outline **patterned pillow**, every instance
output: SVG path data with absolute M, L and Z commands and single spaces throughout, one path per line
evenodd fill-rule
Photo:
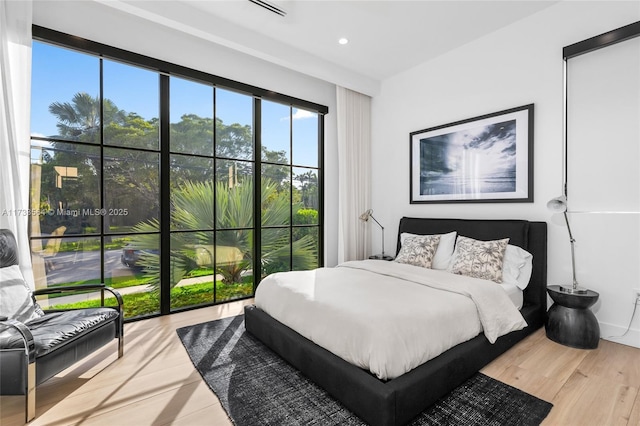
M 17 264 L 9 267 L 0 268 L 0 315 L 17 320 L 24 323 L 37 318 L 41 317 L 44 313 L 38 304 L 33 302 L 31 295 L 31 290 L 26 283 Z
M 426 268 L 431 268 L 433 259 L 440 240 L 440 235 L 431 235 L 417 236 L 417 235 L 405 239 L 398 254 L 395 259 L 396 262 L 403 263 Z
M 456 274 L 468 276 L 476 278 L 491 280 L 497 283 L 502 283 L 503 265 L 503 261 L 509 238 L 499 240 L 489 241 L 482 241 L 462 236 L 458 236 L 455 250 L 452 261 L 449 268 L 449 272 Z

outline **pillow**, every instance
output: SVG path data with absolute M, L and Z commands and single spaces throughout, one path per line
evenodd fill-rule
M 17 320 L 24 323 L 45 315 L 38 304 L 33 302 L 31 295 L 31 291 L 24 279 L 18 265 L 14 265 L 8 267 L 0 268 L 0 315 Z
M 454 251 L 457 233 L 454 231 L 446 234 L 439 234 L 440 238 L 435 254 L 433 258 L 431 267 L 432 269 L 445 270 L 447 269 Z M 404 245 L 405 238 L 417 236 L 422 236 L 422 235 L 407 233 L 401 233 L 400 237 L 401 245 Z
M 478 240 L 458 235 L 455 249 L 449 270 L 452 273 L 477 278 L 490 280 L 498 283 L 502 283 L 503 267 L 503 261 L 509 238 L 499 240 L 487 241 Z
M 532 254 L 525 250 L 517 246 L 512 245 L 508 245 L 506 249 L 503 264 L 503 283 L 514 284 L 523 291 L 529 283 L 532 273 Z
M 406 238 L 399 252 L 394 261 L 399 263 L 403 263 L 426 268 L 431 268 L 436 249 L 439 244 L 440 239 L 440 235 L 425 235 L 423 236 L 415 236 Z

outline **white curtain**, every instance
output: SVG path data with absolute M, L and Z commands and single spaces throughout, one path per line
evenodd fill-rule
M 339 194 L 339 223 L 338 262 L 365 259 L 369 249 L 370 222 L 366 223 L 359 220 L 359 216 L 371 206 L 371 98 L 367 96 L 342 87 L 337 87 L 337 119 L 338 141 Z
M 18 240 L 20 266 L 27 282 L 33 287 L 33 279 L 28 238 L 30 143 L 30 113 L 32 21 L 32 0 L 12 1 L 1 0 L 0 5 L 0 179 L 0 227 L 12 230 Z

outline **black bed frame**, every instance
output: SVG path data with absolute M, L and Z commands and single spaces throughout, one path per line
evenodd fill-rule
M 369 372 L 350 364 L 295 332 L 253 305 L 245 307 L 245 325 L 247 330 L 358 416 L 372 426 L 404 425 L 428 407 L 472 376 L 483 367 L 544 324 L 547 307 L 546 287 L 547 269 L 547 227 L 545 222 L 533 222 L 522 220 L 485 220 L 404 218 L 400 220 L 398 236 L 398 250 L 400 246 L 400 233 L 405 232 L 416 234 L 439 234 L 455 231 L 460 235 L 482 240 L 489 240 L 510 237 L 510 244 L 520 246 L 533 254 L 533 271 L 530 283 L 524 292 L 524 302 L 521 312 L 529 325 L 524 329 L 501 337 L 492 345 L 482 333 L 470 340 L 454 347 L 426 363 L 399 377 L 388 381 L 379 380 Z

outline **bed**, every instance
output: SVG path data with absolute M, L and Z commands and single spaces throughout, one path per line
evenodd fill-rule
M 337 356 L 278 321 L 254 304 L 245 308 L 245 329 L 320 386 L 346 407 L 372 426 L 404 425 L 429 406 L 465 381 L 491 361 L 544 324 L 546 313 L 546 248 L 547 242 L 546 223 L 521 220 L 485 220 L 405 218 L 400 220 L 398 236 L 398 251 L 401 246 L 401 235 L 405 233 L 423 235 L 444 234 L 456 231 L 458 235 L 485 241 L 509 238 L 509 244 L 523 248 L 533 255 L 531 278 L 529 283 L 522 293 L 522 305 L 519 312 L 526 321 L 526 327 L 499 337 L 492 344 L 483 333 L 454 346 L 432 359 L 398 376 L 383 381 L 367 370 L 350 363 Z

